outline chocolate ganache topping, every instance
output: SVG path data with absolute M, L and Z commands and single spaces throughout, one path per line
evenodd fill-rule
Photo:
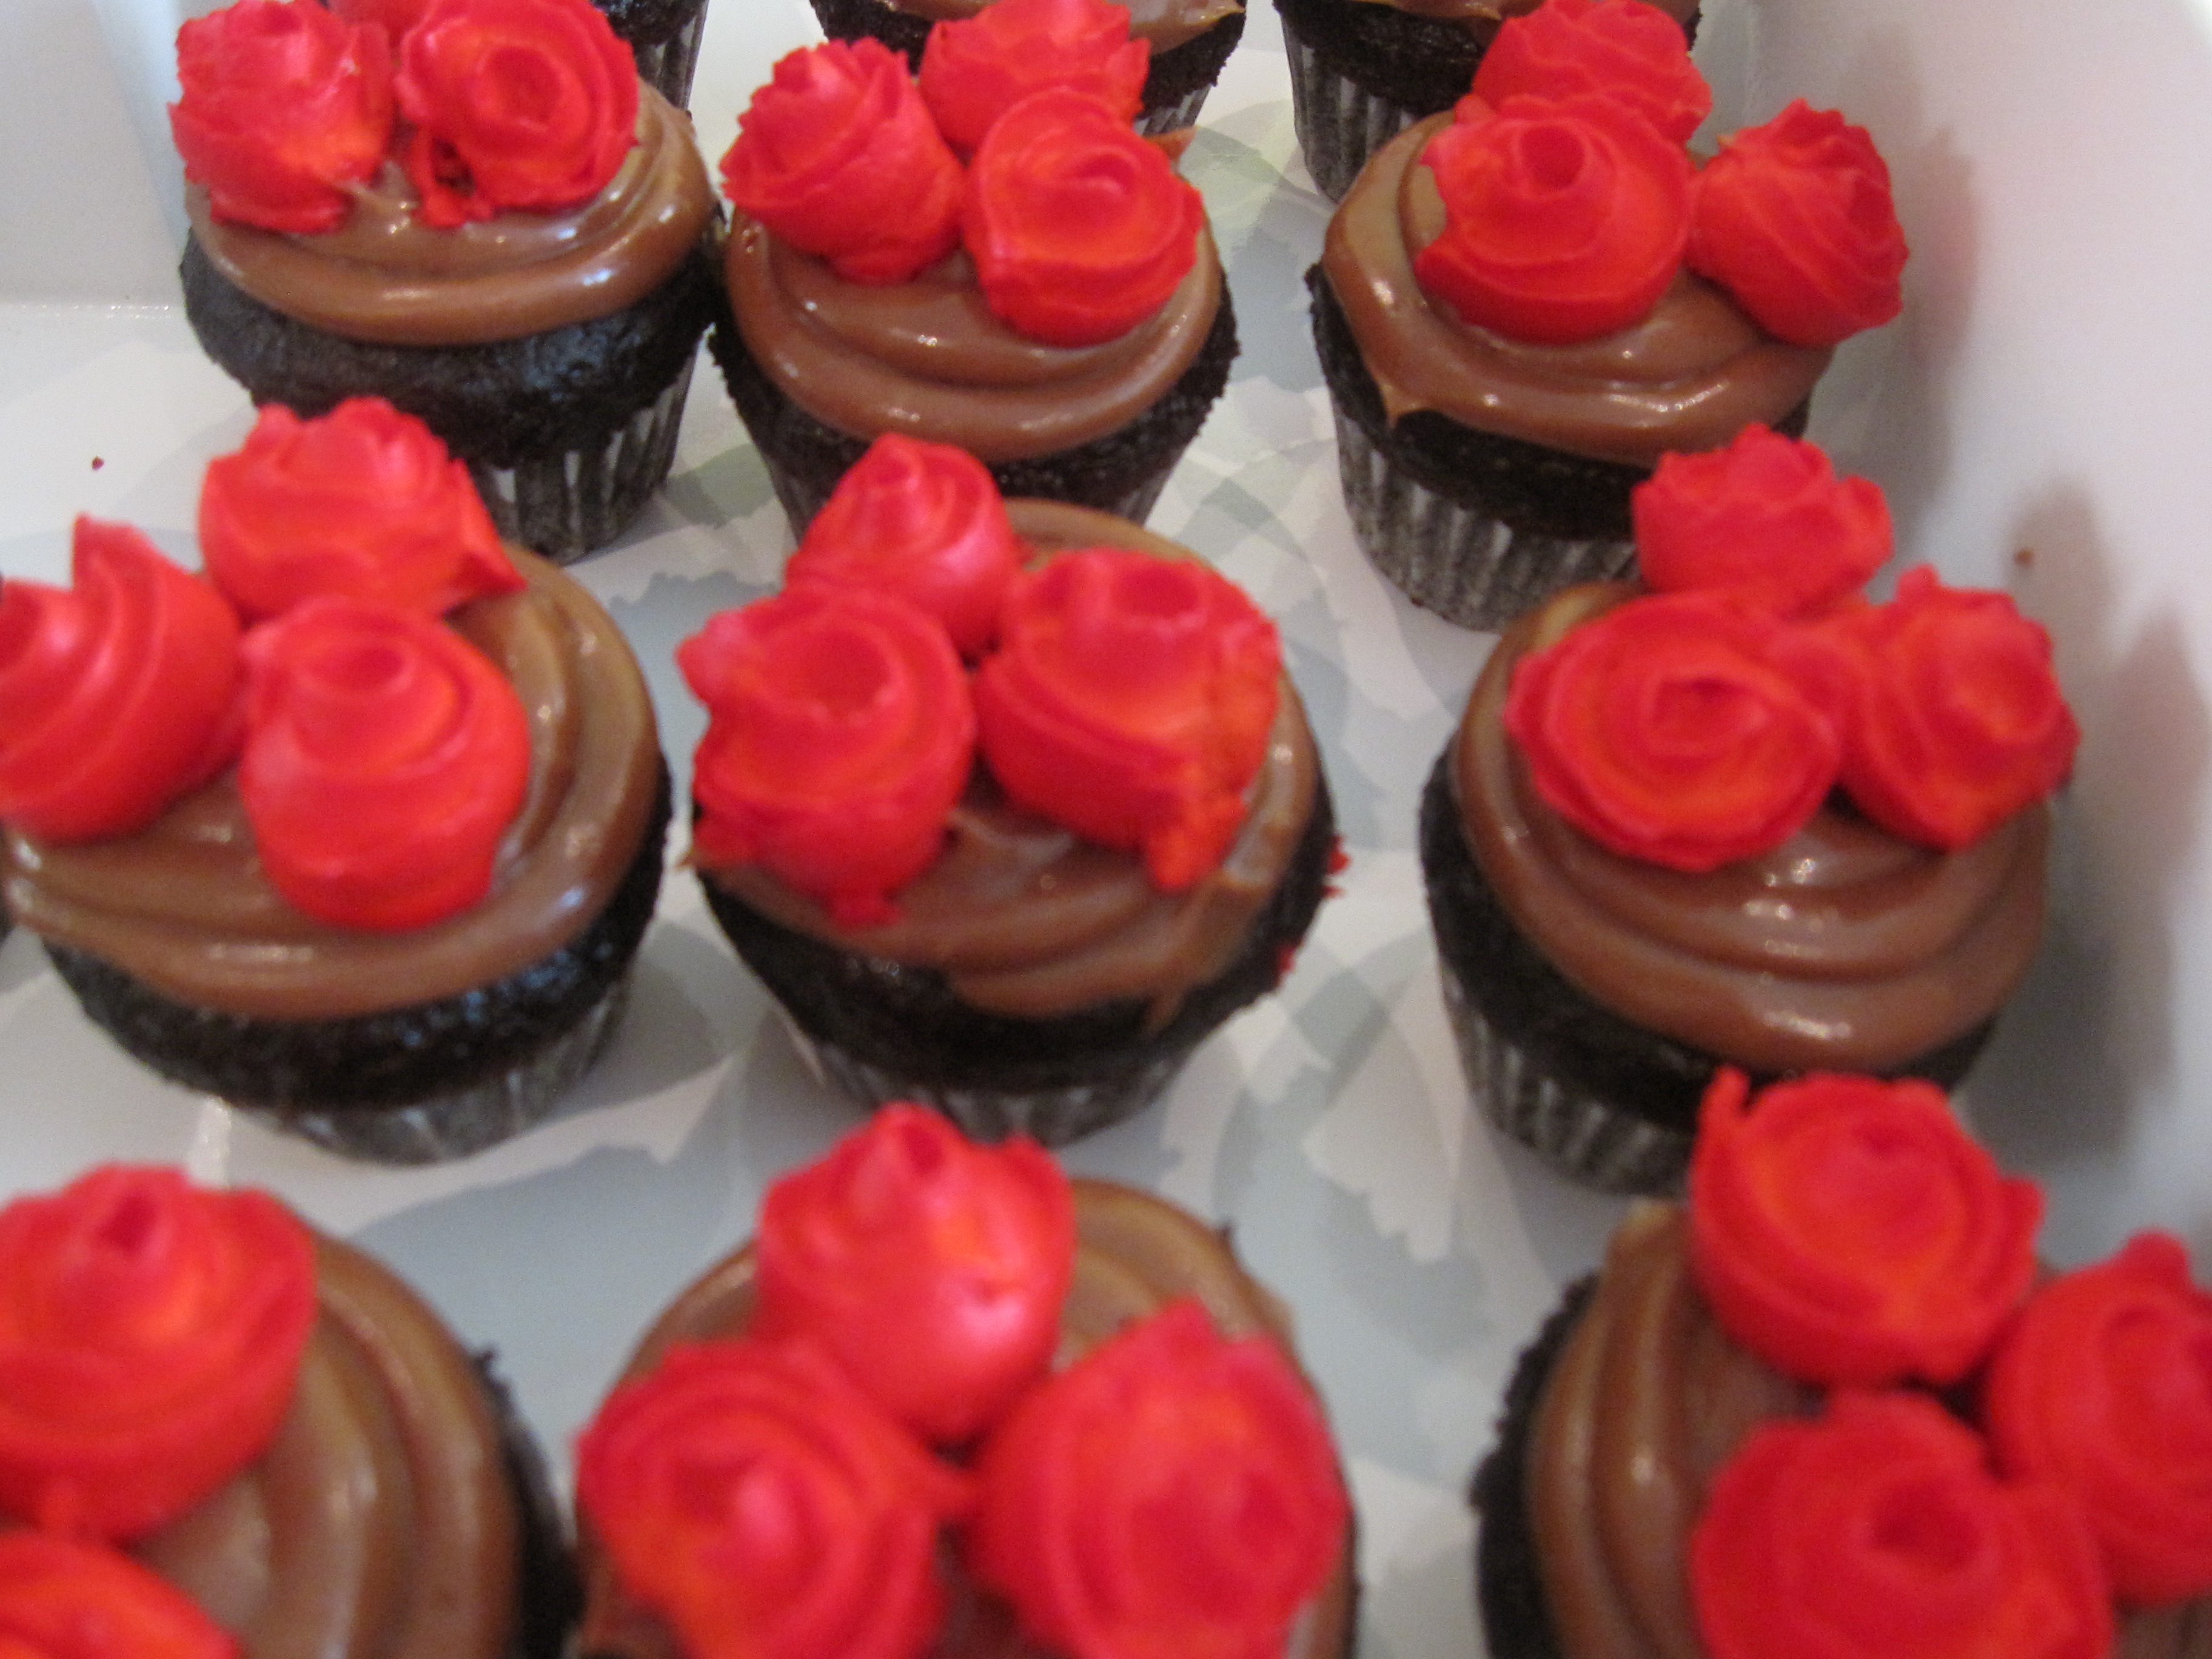
M 1151 41 L 1155 56 L 1181 45 L 1221 21 L 1244 9 L 1240 0 L 1127 0 L 1132 36 Z M 894 10 L 937 21 L 956 21 L 973 16 L 988 4 L 990 0 L 890 0 Z
M 1418 163 L 1425 143 L 1452 118 L 1447 112 L 1418 123 L 1374 154 L 1329 222 L 1322 264 L 1392 420 L 1419 409 L 1436 411 L 1470 427 L 1602 459 L 1651 465 L 1664 451 L 1701 451 L 1726 444 L 1748 422 L 1778 423 L 1808 396 L 1832 353 L 1787 344 L 1767 335 L 1719 289 L 1684 268 L 1642 323 L 1597 338 L 1562 346 L 1523 343 L 1465 321 L 1425 295 L 1413 275 L 1413 258 L 1443 229 L 1444 210 L 1431 169 Z
M 500 846 L 490 895 L 474 907 L 425 927 L 394 933 L 358 932 L 318 922 L 285 904 L 262 875 L 240 799 L 228 775 L 184 798 L 147 830 L 128 837 L 52 846 L 11 830 L 0 853 L 7 904 L 19 920 L 46 938 L 91 952 L 183 1002 L 252 1017 L 325 1019 L 447 997 L 507 975 L 561 948 L 604 908 L 637 852 L 653 805 L 661 762 L 653 709 L 635 659 L 611 618 L 586 589 L 544 560 L 510 546 L 526 590 L 471 602 L 452 613 L 453 624 L 491 658 L 518 690 L 532 732 L 531 775 L 524 805 Z

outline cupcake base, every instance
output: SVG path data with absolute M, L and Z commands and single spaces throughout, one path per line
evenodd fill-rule
M 1370 0 L 1275 0 L 1290 65 L 1294 126 L 1304 157 L 1317 188 L 1332 202 L 1341 198 L 1374 150 L 1414 121 L 1449 108 L 1468 90 L 1474 71 L 1498 25 L 1496 17 L 1478 20 L 1474 27 L 1422 15 Z
M 616 32 L 631 48 L 640 77 L 678 109 L 688 109 L 688 96 L 694 78 L 707 7 L 704 0 L 593 0 Z

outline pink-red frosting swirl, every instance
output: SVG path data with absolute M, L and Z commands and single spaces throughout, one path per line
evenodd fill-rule
M 113 1549 L 25 1529 L 0 1534 L 0 1646 L 15 1659 L 234 1659 L 240 1644 L 185 1595 L 128 1557 Z
M 1476 67 L 1469 96 L 1493 108 L 1510 97 L 1525 94 L 1554 100 L 1589 92 L 1612 96 L 1634 107 L 1667 137 L 1685 143 L 1711 109 L 1712 95 L 1705 79 L 1690 58 L 1687 38 L 1674 16 L 1644 0 L 1546 0 L 1535 9 L 1504 19 Z
M 1146 40 L 1131 38 L 1130 11 L 1109 0 L 996 0 L 971 16 L 944 21 L 929 29 L 917 82 L 943 137 L 962 155 L 972 155 L 997 116 L 1030 93 L 1050 86 L 1063 86 L 1097 98 L 1131 123 L 1140 109 L 1152 48 Z

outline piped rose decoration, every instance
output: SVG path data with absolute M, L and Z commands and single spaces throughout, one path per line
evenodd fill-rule
M 240 1644 L 186 1595 L 120 1552 L 23 1528 L 0 1534 L 0 1648 L 16 1659 L 234 1659 Z
M 1493 108 L 1521 94 L 1556 100 L 1587 93 L 1608 94 L 1636 108 L 1664 136 L 1684 143 L 1712 108 L 1711 89 L 1690 58 L 1687 40 L 1680 23 L 1646 0 L 1546 0 L 1533 10 L 1505 17 L 1474 71 L 1470 96 Z
M 1109 0 L 996 0 L 971 16 L 939 21 L 927 33 L 919 74 L 919 89 L 945 139 L 961 155 L 972 155 L 999 114 L 1031 92 L 1057 85 L 1094 96 L 1129 123 L 1138 115 L 1152 51 L 1148 41 L 1131 39 L 1128 9 Z
M 175 1170 L 114 1165 L 97 1169 L 55 1194 L 19 1199 L 0 1212 L 0 1509 L 53 1533 L 127 1540 L 181 1515 L 251 1459 L 272 1437 L 290 1398 L 299 1359 L 316 1315 L 315 1272 L 310 1237 L 290 1212 L 263 1193 L 196 1189 Z

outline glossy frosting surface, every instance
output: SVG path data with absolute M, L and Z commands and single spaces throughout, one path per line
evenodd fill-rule
M 1155 55 L 1179 46 L 1223 19 L 1244 9 L 1240 0 L 1127 0 L 1132 36 L 1152 41 Z M 990 0 L 890 0 L 895 10 L 938 21 L 970 17 L 984 9 Z

